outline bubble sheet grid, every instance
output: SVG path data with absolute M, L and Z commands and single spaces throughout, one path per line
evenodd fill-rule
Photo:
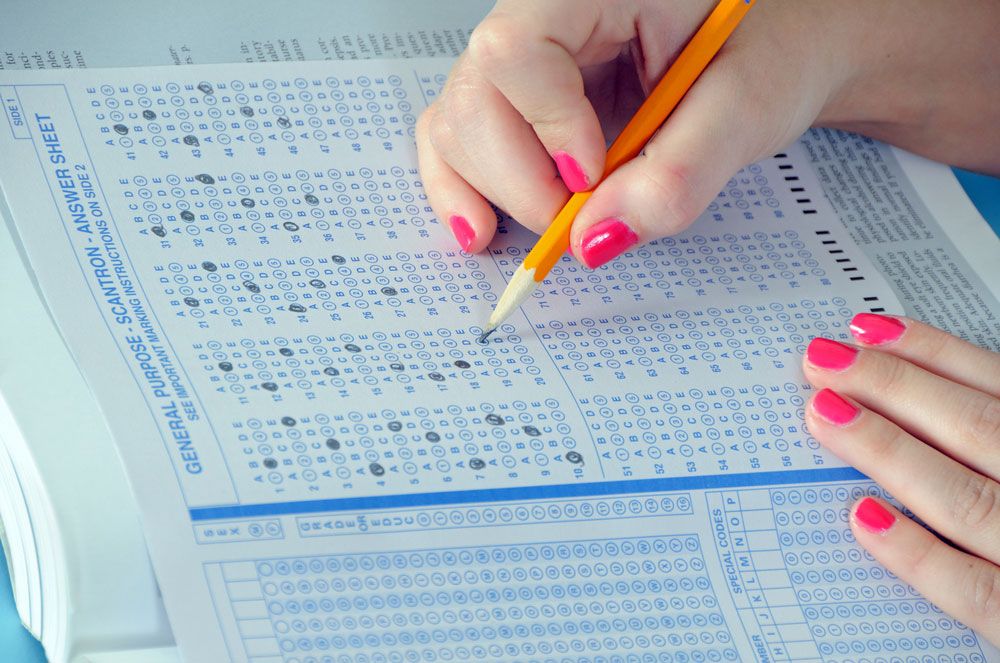
M 391 152 L 407 148 L 412 141 L 419 106 L 413 107 L 426 97 L 426 89 L 442 83 L 440 74 L 426 77 L 416 86 L 396 73 L 385 76 L 328 77 L 322 79 L 298 77 L 280 80 L 270 78 L 223 81 L 180 82 L 170 81 L 162 84 L 104 85 L 88 89 L 92 119 L 99 124 L 103 143 L 126 158 L 216 157 L 243 161 L 266 158 L 279 154 L 303 154 L 332 155 L 346 151 L 360 154 L 373 150 Z
M 128 234 L 166 253 L 179 246 L 208 247 L 221 240 L 228 247 L 272 245 L 336 244 L 345 233 L 359 241 L 378 240 L 426 241 L 439 224 L 430 207 L 416 169 L 396 165 L 375 168 L 272 171 L 251 171 L 151 174 L 120 177 L 109 185 L 129 212 Z
M 235 421 L 222 437 L 232 452 L 241 501 L 266 501 L 308 498 L 317 494 L 370 495 L 448 490 L 455 482 L 464 485 L 495 485 L 502 477 L 510 485 L 531 485 L 600 479 L 600 459 L 572 436 L 560 403 L 552 398 L 541 402 L 483 403 L 450 407 L 384 409 L 372 412 L 353 410 Z
M 675 492 L 628 498 L 618 498 L 513 502 L 497 505 L 476 505 L 437 509 L 418 508 L 389 511 L 376 510 L 316 517 L 297 517 L 295 521 L 300 537 L 318 537 L 341 536 L 359 533 L 387 533 L 474 528 L 515 527 L 524 524 L 533 524 L 565 522 L 591 522 L 599 520 L 620 520 L 634 518 L 692 515 L 692 495 Z
M 841 273 L 839 234 L 814 222 L 815 204 L 782 204 L 780 191 L 802 184 L 783 153 L 736 173 L 712 203 L 697 228 L 639 249 L 592 273 L 566 256 L 525 309 L 530 325 L 511 321 L 484 346 L 474 343 L 479 324 L 535 238 L 514 223 L 502 223 L 490 252 L 476 257 L 437 248 L 454 242 L 434 217 L 415 168 L 409 110 L 434 98 L 444 78 L 418 70 L 407 73 L 145 83 L 88 88 L 90 130 L 97 128 L 103 157 L 130 163 L 130 152 L 158 154 L 162 168 L 151 165 L 103 183 L 128 214 L 117 222 L 124 244 L 141 249 L 147 296 L 167 336 L 196 339 L 176 349 L 210 421 L 235 410 L 213 430 L 231 474 L 235 504 L 307 501 L 335 488 L 344 497 L 483 488 L 477 475 L 497 486 L 680 476 L 698 472 L 753 472 L 818 466 L 829 461 L 795 422 L 808 387 L 795 381 L 761 385 L 753 371 L 791 376 L 807 340 L 818 333 L 844 339 L 852 309 L 864 304 L 856 273 Z M 529 403 L 554 398 L 565 416 L 554 439 L 520 439 L 496 458 L 462 443 L 365 441 L 355 432 L 322 433 L 310 424 L 334 412 L 326 403 L 349 403 L 358 416 L 385 427 L 384 404 L 402 399 L 429 410 L 441 404 L 461 412 L 481 401 L 476 391 Z M 704 388 L 659 390 L 662 382 L 697 375 L 719 377 Z M 764 421 L 728 411 L 734 401 L 740 408 L 772 405 Z M 823 295 L 853 284 L 850 297 Z M 706 307 L 706 297 L 735 304 Z
M 756 648 L 776 660 L 813 660 L 838 663 L 865 661 L 873 663 L 917 662 L 980 663 L 986 660 L 976 634 L 921 597 L 917 591 L 883 568 L 869 553 L 857 544 L 849 527 L 849 505 L 866 494 L 895 501 L 874 483 L 841 484 L 713 492 L 705 494 L 716 528 L 715 546 L 745 631 Z
M 208 571 L 217 600 L 229 602 L 241 636 L 240 655 L 251 661 L 280 660 L 289 663 L 414 661 L 734 661 L 740 659 L 706 571 L 699 539 L 691 534 L 653 537 L 424 550 L 368 555 L 335 555 L 223 563 Z

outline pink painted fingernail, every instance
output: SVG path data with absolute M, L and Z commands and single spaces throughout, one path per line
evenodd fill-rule
M 878 502 L 870 497 L 867 497 L 859 502 L 854 512 L 854 518 L 863 529 L 875 534 L 883 534 L 889 530 L 896 521 L 895 516 Z
M 454 235 L 459 244 L 464 251 L 468 252 L 475 238 L 475 233 L 468 221 L 463 217 L 458 215 L 454 215 L 449 218 L 449 224 Z
M 860 413 L 860 409 L 855 406 L 830 389 L 823 389 L 816 394 L 813 400 L 813 407 L 817 414 L 830 423 L 839 426 L 844 426 L 854 421 Z
M 852 365 L 859 351 L 855 348 L 826 338 L 814 338 L 806 349 L 806 356 L 809 362 L 818 368 L 833 371 L 843 371 Z
M 585 232 L 581 245 L 580 251 L 582 260 L 587 267 L 594 269 L 616 258 L 638 241 L 638 236 L 621 220 L 614 218 L 609 218 L 594 225 Z
M 851 333 L 859 340 L 869 345 L 883 345 L 891 343 L 899 339 L 906 330 L 904 323 L 895 318 L 871 313 L 858 313 L 852 320 L 850 324 Z
M 589 180 L 585 172 L 577 161 L 567 153 L 563 151 L 558 151 L 552 155 L 557 167 L 559 174 L 567 188 L 573 193 L 585 191 L 589 188 Z

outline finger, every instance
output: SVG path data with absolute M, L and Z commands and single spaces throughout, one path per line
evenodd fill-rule
M 994 564 L 951 547 L 888 504 L 867 496 L 855 504 L 851 512 L 851 528 L 858 542 L 891 572 L 916 589 L 926 598 L 947 613 L 977 631 L 992 642 L 1000 642 L 1000 570 Z
M 733 173 L 743 166 L 772 152 L 803 130 L 809 123 L 787 127 L 777 133 L 761 130 L 787 109 L 771 108 L 773 99 L 755 90 L 741 61 L 720 56 L 692 88 L 676 110 L 637 158 L 621 167 L 598 186 L 576 219 L 571 236 L 574 252 L 592 269 L 606 263 L 634 245 L 677 233 L 692 223 L 724 186 Z
M 804 372 L 808 380 L 818 387 L 828 387 L 858 400 L 892 420 L 915 436 L 981 473 L 994 478 L 1000 478 L 1000 400 L 982 392 L 949 380 L 888 353 L 848 346 L 828 339 L 816 338 L 807 347 L 804 363 Z
M 965 549 L 991 561 L 1000 562 L 1000 486 L 994 481 L 977 473 L 925 444 L 892 422 L 829 389 L 823 389 L 814 396 L 806 410 L 806 423 L 811 434 L 833 453 L 876 481 L 937 531 Z
M 418 120 L 416 134 L 419 168 L 429 202 L 437 217 L 450 228 L 463 252 L 473 253 L 483 250 L 491 240 L 496 230 L 496 216 L 488 202 L 451 168 L 438 154 L 430 140 L 429 125 L 437 111 L 436 105 L 431 105 Z
M 605 141 L 597 114 L 584 92 L 584 83 L 580 69 L 593 57 L 602 62 L 615 59 L 623 45 L 635 37 L 635 21 L 611 23 L 620 34 L 605 35 L 603 52 L 583 57 L 579 63 L 574 56 L 585 49 L 602 22 L 602 7 L 592 0 L 549 0 L 545 2 L 501 2 L 474 31 L 468 44 L 472 63 L 503 95 L 532 128 L 547 152 L 555 162 L 566 188 L 574 192 L 586 190 L 600 178 L 605 156 Z
M 786 21 L 798 18 L 781 3 L 761 6 L 759 11 L 750 14 L 646 147 L 644 153 L 601 182 L 576 219 L 571 236 L 574 252 L 591 268 L 606 263 L 632 245 L 674 234 L 687 227 L 718 194 L 734 171 L 779 149 L 799 136 L 814 121 L 827 100 L 829 87 L 805 77 L 811 67 L 789 61 L 773 44 L 781 42 Z M 818 60 L 816 67 L 827 67 Z
M 518 221 L 536 232 L 543 232 L 570 195 L 557 175 L 554 165 L 530 127 L 496 88 L 471 67 L 456 67 L 439 101 L 440 107 L 430 124 L 431 141 L 441 157 L 471 185 Z
M 994 396 L 1000 399 L 1000 354 L 976 346 L 934 327 L 903 317 L 894 317 L 869 313 L 860 313 L 854 317 L 851 323 L 851 332 L 859 342 L 896 355 L 943 377 Z

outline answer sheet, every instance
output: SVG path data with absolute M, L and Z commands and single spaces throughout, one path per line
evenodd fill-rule
M 881 490 L 819 448 L 800 423 L 808 391 L 799 368 L 801 352 L 814 335 L 848 339 L 847 323 L 855 311 L 903 312 L 903 305 L 841 223 L 816 175 L 811 138 L 736 175 L 693 228 L 592 272 L 565 257 L 530 303 L 483 346 L 475 342 L 480 326 L 535 237 L 508 222 L 487 255 L 463 255 L 428 208 L 416 168 L 412 134 L 416 117 L 438 92 L 450 65 L 448 60 L 409 60 L 3 73 L 0 91 L 5 109 L 0 180 L 18 232 L 52 312 L 105 413 L 137 498 L 168 613 L 183 656 L 190 661 L 593 660 L 843 660 L 933 657 L 958 661 L 1000 660 L 994 649 L 886 572 L 851 540 L 845 509 L 856 496 Z M 828 144 L 867 153 L 886 149 L 858 137 L 825 135 Z M 982 316 L 996 315 L 996 300 L 984 289 Z

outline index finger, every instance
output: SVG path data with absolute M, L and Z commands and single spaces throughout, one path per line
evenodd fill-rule
M 585 48 L 603 18 L 601 4 L 596 0 L 547 0 L 543 2 L 519 2 L 508 0 L 499 4 L 474 31 L 470 39 L 469 52 L 473 64 L 501 92 L 532 127 L 542 144 L 553 159 L 567 188 L 575 192 L 587 190 L 600 179 L 605 159 L 605 140 L 597 114 L 585 94 L 580 62 L 574 56 Z M 614 59 L 622 45 L 634 37 L 634 22 L 627 22 L 632 29 L 625 28 L 606 36 L 607 52 L 595 54 L 601 62 Z

